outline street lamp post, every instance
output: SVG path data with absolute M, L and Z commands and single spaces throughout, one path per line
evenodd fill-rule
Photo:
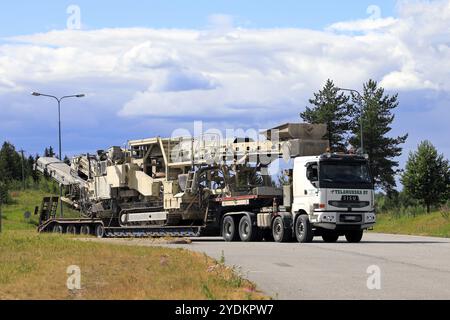
M 365 153 L 364 152 L 363 133 L 363 106 L 361 106 L 360 111 L 360 144 L 361 154 Z M 365 100 L 364 98 L 358 90 L 352 89 L 341 88 L 337 88 L 338 91 L 346 91 L 350 92 L 355 93 L 359 96 L 361 100 Z
M 59 137 L 59 160 L 63 162 L 62 155 L 62 151 L 61 132 L 61 101 L 65 99 L 72 98 L 80 98 L 85 97 L 85 94 L 81 94 L 64 96 L 60 98 L 56 97 L 56 96 L 44 94 L 36 92 L 32 92 L 32 95 L 35 96 L 39 97 L 40 96 L 52 98 L 56 100 L 58 104 L 58 115 Z M 63 217 L 63 212 L 62 193 L 62 186 L 60 183 L 60 216 Z

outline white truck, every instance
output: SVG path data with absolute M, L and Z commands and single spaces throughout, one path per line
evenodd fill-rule
M 348 242 L 358 242 L 362 239 L 363 231 L 373 227 L 376 221 L 374 206 L 374 189 L 366 156 L 347 154 L 328 153 L 318 156 L 298 157 L 294 159 L 293 169 L 289 170 L 290 184 L 283 187 L 283 205 L 278 216 L 271 221 L 271 227 L 274 240 L 280 242 L 287 241 L 295 237 L 297 241 L 303 243 L 312 241 L 314 236 L 321 236 L 325 242 L 336 242 L 340 236 L 345 236 Z

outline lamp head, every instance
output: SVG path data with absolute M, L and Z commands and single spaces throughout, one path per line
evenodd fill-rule
M 34 96 L 41 96 L 41 94 L 37 92 L 32 92 L 31 94 Z

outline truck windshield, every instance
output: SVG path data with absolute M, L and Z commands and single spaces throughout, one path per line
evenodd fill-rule
M 357 161 L 359 162 L 322 162 L 320 166 L 319 178 L 321 187 L 341 187 L 350 188 L 353 186 L 356 188 L 372 188 L 372 180 L 367 163 Z

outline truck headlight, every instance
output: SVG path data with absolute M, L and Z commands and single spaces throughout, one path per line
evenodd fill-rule
M 326 214 L 321 216 L 321 221 L 324 222 L 335 222 L 336 220 L 336 216 L 333 214 Z
M 371 223 L 376 221 L 376 217 L 375 214 L 371 213 L 367 214 L 366 213 L 365 221 Z

